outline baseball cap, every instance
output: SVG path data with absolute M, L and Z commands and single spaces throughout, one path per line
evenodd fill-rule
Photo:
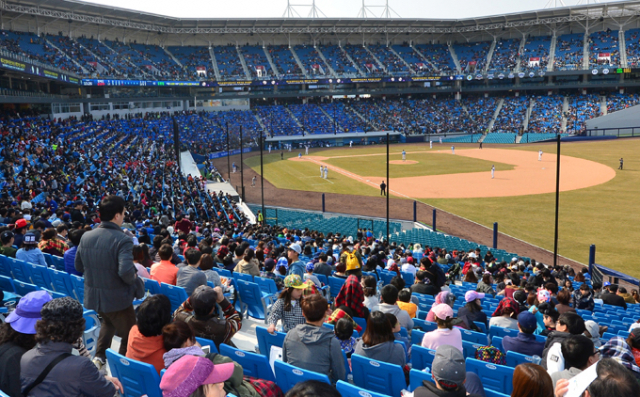
M 630 331 L 630 335 L 633 341 L 634 345 L 640 345 L 640 328 L 636 327 Z
M 234 369 L 234 363 L 226 363 L 214 365 L 211 360 L 201 357 L 189 355 L 185 355 L 173 363 L 165 372 L 160 383 L 160 387 L 163 393 L 163 397 L 188 397 L 202 385 L 220 383 L 226 381 L 232 376 Z
M 21 298 L 15 310 L 9 314 L 5 321 L 16 331 L 25 334 L 36 334 L 36 330 L 35 328 L 36 322 L 42 318 L 41 311 L 44 305 L 53 299 L 52 298 L 47 291 L 35 291 L 27 294 Z
M 308 262 L 306 265 L 306 271 L 313 271 L 315 266 L 313 262 Z
M 288 269 L 288 262 L 287 258 L 283 257 L 282 257 L 280 258 L 279 258 L 276 264 L 276 269 L 282 268 L 283 267 L 286 269 Z
M 285 288 L 290 288 L 303 289 L 307 287 L 307 286 L 298 275 L 294 274 L 290 274 L 292 275 L 287 276 L 284 281 Z
M 523 311 L 518 315 L 517 319 L 521 329 L 526 333 L 529 333 L 535 331 L 537 324 L 536 318 L 534 314 L 528 311 Z
M 607 281 L 603 283 L 603 287 L 610 286 L 611 284 L 611 283 Z
M 194 311 L 199 313 L 208 312 L 214 307 L 217 301 L 217 293 L 214 289 L 207 285 L 201 285 L 194 290 L 189 298 L 189 302 L 194 310 Z
M 288 249 L 291 250 L 295 251 L 297 254 L 301 254 L 302 250 L 300 245 L 296 243 L 289 245 Z
M 476 300 L 477 299 L 483 299 L 485 296 L 485 294 L 474 291 L 467 291 L 465 294 L 465 301 L 467 302 L 471 302 Z
M 466 376 L 465 360 L 461 351 L 450 345 L 441 345 L 436 350 L 435 356 L 432 363 L 432 372 L 433 376 L 440 384 L 442 386 L 448 389 L 453 389 L 458 387 L 464 383 Z
M 37 244 L 37 239 L 35 234 L 31 232 L 30 232 L 26 234 L 23 241 L 23 244 Z
M 14 238 L 14 234 L 10 231 L 6 230 L 8 231 L 4 231 L 0 236 L 0 240 L 2 243 L 3 244 L 9 243 L 12 238 Z
M 546 290 L 542 289 L 539 289 L 537 292 L 537 298 L 539 302 L 548 302 L 550 299 L 550 292 Z
M 449 318 L 453 318 L 453 309 L 447 304 L 442 303 L 437 305 L 432 309 L 434 314 L 434 315 L 440 319 L 445 320 L 449 317 Z
M 18 219 L 15 223 L 15 228 L 18 229 L 23 228 L 27 226 L 27 221 L 24 219 Z

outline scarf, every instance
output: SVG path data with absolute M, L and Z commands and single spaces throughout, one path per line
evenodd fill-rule
M 501 316 L 503 315 L 503 311 L 505 308 L 509 308 L 513 309 L 515 315 L 518 316 L 520 307 L 518 303 L 512 298 L 504 297 L 500 302 L 497 308 L 494 312 L 492 316 L 493 317 Z
M 327 323 L 335 325 L 340 319 L 344 318 L 351 321 L 353 324 L 353 329 L 359 332 L 359 334 L 362 330 L 362 329 L 346 312 L 340 309 L 335 309 L 332 313 L 330 317 L 328 318 Z

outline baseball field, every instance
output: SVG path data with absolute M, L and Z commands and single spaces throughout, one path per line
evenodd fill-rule
M 548 250 L 553 250 L 555 199 L 556 143 L 545 143 L 521 145 L 486 145 L 480 150 L 477 144 L 455 144 L 455 155 L 450 144 L 434 144 L 431 150 L 428 144 L 397 144 L 391 146 L 389 191 L 392 197 L 423 202 L 432 206 L 489 227 L 497 221 L 501 232 Z M 606 141 L 563 143 L 561 149 L 559 237 L 559 255 L 587 264 L 590 243 L 597 246 L 597 262 L 636 277 L 640 277 L 640 267 L 635 264 L 633 253 L 640 238 L 640 161 L 636 158 L 640 148 L 639 139 L 619 139 Z M 280 160 L 280 152 L 264 155 L 264 174 L 269 183 L 280 189 L 380 197 L 380 184 L 386 175 L 386 148 L 382 146 L 348 148 L 312 149 L 309 154 L 298 158 L 298 151 L 284 153 L 284 160 Z M 259 155 L 245 160 L 245 164 L 259 172 Z M 320 177 L 320 166 L 328 167 L 328 179 Z M 618 170 L 620 157 L 624 158 L 624 170 Z M 406 151 L 406 160 L 402 161 L 402 150 Z M 491 167 L 495 165 L 495 175 L 491 175 Z

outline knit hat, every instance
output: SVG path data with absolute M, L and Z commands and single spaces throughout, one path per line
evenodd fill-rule
M 68 322 L 77 320 L 83 317 L 83 306 L 76 300 L 67 296 L 65 297 L 54 299 L 48 302 L 43 306 L 41 311 L 42 319 L 47 321 Z
M 52 299 L 48 292 L 44 291 L 35 291 L 27 294 L 21 298 L 15 310 L 7 316 L 6 321 L 16 331 L 25 334 L 36 334 L 35 326 L 37 321 L 41 319 L 41 311 L 44 305 Z
M 307 284 L 303 283 L 299 275 L 294 274 L 290 274 L 292 275 L 287 276 L 284 281 L 285 288 L 290 288 L 303 289 L 307 288 Z
M 442 386 L 448 389 L 453 389 L 462 385 L 466 378 L 465 358 L 460 350 L 450 345 L 441 345 L 436 350 L 432 365 L 432 372 L 433 376 L 440 384 Z
M 167 370 L 163 376 L 160 385 L 164 397 L 188 397 L 202 385 L 221 383 L 227 380 L 232 376 L 234 369 L 234 363 L 226 363 L 214 365 L 209 359 L 190 355 L 185 355 L 171 365 Z

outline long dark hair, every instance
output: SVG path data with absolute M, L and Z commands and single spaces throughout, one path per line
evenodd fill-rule
M 294 289 L 295 288 L 286 288 L 279 294 L 279 299 L 283 299 L 284 301 L 284 308 L 283 306 L 284 311 L 291 311 L 292 307 L 291 303 L 292 297 L 292 293 Z
M 36 344 L 35 334 L 26 334 L 16 331 L 11 327 L 9 323 L 4 324 L 0 325 L 0 345 L 11 342 L 18 346 L 22 347 L 23 349 L 28 350 L 32 349 Z
M 383 312 L 376 311 L 371 313 L 367 321 L 367 327 L 362 337 L 363 343 L 369 347 L 377 345 L 388 341 L 392 342 L 396 339 L 393 334 L 392 327 L 387 317 Z
M 477 300 L 472 300 L 474 301 L 467 302 L 465 306 L 471 313 L 482 311 L 482 306 L 475 301 Z

